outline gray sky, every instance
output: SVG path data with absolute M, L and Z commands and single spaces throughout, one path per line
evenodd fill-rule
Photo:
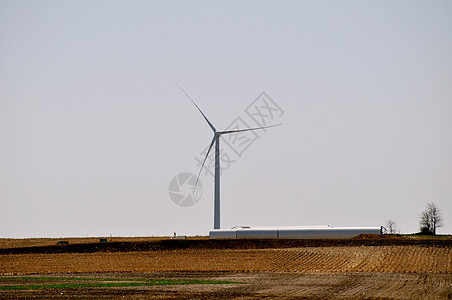
M 245 110 L 264 91 L 282 110 L 271 122 L 285 124 L 265 132 L 239 156 L 222 140 L 222 147 L 233 161 L 222 175 L 222 228 L 238 225 L 294 225 L 379 226 L 392 217 L 403 232 L 417 232 L 420 213 L 427 202 L 436 202 L 446 220 L 439 232 L 452 233 L 452 1 L 159 1 L 0 1 L 0 237 L 115 236 L 185 235 L 206 235 L 213 226 L 213 178 L 203 173 L 200 178 L 204 188 L 202 198 L 192 207 L 180 207 L 172 202 L 168 193 L 170 181 L 182 172 L 198 173 L 197 161 L 211 140 L 212 132 L 196 109 L 174 84 L 179 84 L 188 92 L 218 129 L 225 129 L 239 116 L 248 126 L 257 126 Z

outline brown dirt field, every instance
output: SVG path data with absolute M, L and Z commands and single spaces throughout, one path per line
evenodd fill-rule
M 76 237 L 70 237 L 68 238 L 27 238 L 23 239 L 17 238 L 0 238 L 0 249 L 14 248 L 27 247 L 50 246 L 56 245 L 58 241 L 63 240 L 67 240 L 71 244 L 84 244 L 97 243 L 101 238 L 105 239 L 109 242 L 151 242 L 159 241 L 164 240 L 169 240 L 171 237 L 90 237 L 84 238 Z M 203 240 L 208 239 L 208 237 L 188 237 L 189 240 Z
M 290 272 L 315 273 L 338 272 L 425 273 L 452 273 L 452 247 L 390 246 L 369 246 L 367 247 L 319 247 L 284 249 L 216 250 L 218 249 L 146 251 L 134 252 L 32 254 L 0 255 L 0 271 L 1 275 L 10 274 L 39 274 L 93 272 L 154 272 L 177 271 L 258 272 Z
M 190 285 L 110 288 L 79 288 L 0 291 L 0 299 L 77 299 L 81 298 L 96 299 L 116 299 L 125 297 L 133 299 L 156 298 L 195 298 L 199 299 L 226 298 L 255 299 L 265 298 L 308 299 L 452 299 L 452 246 L 449 238 L 439 242 L 422 240 L 415 243 L 381 242 L 366 244 L 361 238 L 353 242 L 329 241 L 311 243 L 307 241 L 290 242 L 281 244 L 271 242 L 247 241 L 241 244 L 231 243 L 223 248 L 207 240 L 201 243 L 196 241 L 176 244 L 163 244 L 163 250 L 145 251 L 111 251 L 107 248 L 92 252 L 93 248 L 84 242 L 75 248 L 54 246 L 45 248 L 27 248 L 24 254 L 11 254 L 11 249 L 4 249 L 8 254 L 0 254 L 0 286 L 8 283 L 3 278 L 20 274 L 51 274 L 48 276 L 73 276 L 86 277 L 99 276 L 151 278 L 224 280 L 238 282 L 242 284 L 210 285 Z M 137 242 L 147 246 L 154 245 L 152 241 L 138 241 L 134 240 L 132 249 L 136 249 Z M 35 252 L 43 249 L 51 252 L 47 254 Z M 55 253 L 54 249 L 67 249 L 61 253 Z M 180 245 L 171 250 L 167 245 Z M 302 246 L 290 247 L 294 243 Z M 212 249 L 206 247 L 214 245 Z
M 141 299 L 261 299 L 265 298 L 284 299 L 424 299 L 451 299 L 451 274 L 440 274 L 360 273 L 312 274 L 288 273 L 255 273 L 221 272 L 171 272 L 169 273 L 149 273 L 81 274 L 77 276 L 86 277 L 99 276 L 103 278 L 109 277 L 118 278 L 140 278 L 218 280 L 234 282 L 239 282 L 238 284 L 204 285 L 184 285 L 164 286 L 109 288 L 67 288 L 7 291 L 0 291 L 0 299 Z M 0 286 L 8 283 L 7 281 L 3 282 L 0 276 Z M 37 279 L 33 284 L 40 283 Z
M 275 249 L 309 247 L 316 247 L 387 246 L 405 246 L 452 247 L 452 237 L 430 238 L 413 238 L 373 235 L 366 235 L 351 239 L 237 239 L 211 240 L 205 237 L 190 238 L 185 240 L 172 240 L 168 238 L 118 238 L 102 243 L 99 242 L 99 238 L 92 238 L 68 239 L 69 244 L 65 245 L 56 245 L 58 239 L 32 240 L 33 241 L 22 240 L 13 241 L 0 239 L 0 244 L 11 245 L 8 247 L 0 248 L 0 254 L 18 254 L 85 253 L 110 252 L 152 251 L 161 250 L 181 250 L 192 249 L 196 250 L 205 249 L 229 249 L 233 250 L 246 249 Z M 23 246 L 30 244 L 34 246 Z

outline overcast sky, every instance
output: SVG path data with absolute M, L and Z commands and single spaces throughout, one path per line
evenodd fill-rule
M 442 211 L 445 226 L 438 231 L 452 234 L 452 1 L 83 1 L 0 1 L 0 237 L 127 236 L 180 235 L 206 235 L 213 226 L 213 177 L 206 172 L 201 173 L 202 196 L 194 205 L 183 207 L 173 202 L 168 191 L 175 176 L 182 173 L 198 174 L 201 156 L 212 139 L 212 132 L 197 110 L 175 84 L 181 85 L 218 129 L 279 123 L 284 125 L 250 135 L 222 138 L 221 226 L 226 229 L 236 225 L 266 226 L 281 225 L 381 226 L 391 217 L 403 233 L 417 232 L 420 213 L 428 202 L 434 202 Z M 190 194 L 190 185 L 181 185 L 180 195 Z

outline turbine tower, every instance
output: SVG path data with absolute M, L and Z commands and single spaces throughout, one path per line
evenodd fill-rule
M 206 160 L 214 144 L 215 144 L 215 161 L 214 184 L 214 229 L 220 229 L 220 136 L 224 134 L 229 134 L 262 129 L 267 128 L 273 127 L 281 125 L 281 124 L 260 127 L 226 131 L 218 131 L 212 124 L 194 101 L 178 84 L 177 86 L 190 100 L 195 106 L 202 115 L 212 130 L 214 135 L 202 164 L 195 184 L 195 189 L 200 175 L 203 168 Z

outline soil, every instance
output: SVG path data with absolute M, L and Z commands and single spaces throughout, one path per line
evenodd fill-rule
M 0 254 L 65 253 L 85 253 L 108 252 L 153 251 L 188 249 L 265 249 L 273 249 L 307 247 L 380 246 L 425 246 L 448 247 L 452 247 L 452 237 L 436 238 L 411 238 L 383 235 L 362 235 L 352 239 L 224 239 L 212 240 L 205 238 L 195 238 L 183 240 L 174 240 L 167 238 L 119 238 L 107 239 L 107 242 L 99 242 L 99 239 L 76 238 L 70 239 L 62 239 L 69 242 L 69 244 L 58 245 L 58 239 L 30 239 L 34 241 L 7 239 L 0 239 Z
M 218 280 L 239 283 L 223 284 L 130 287 L 62 288 L 19 290 L 0 290 L 0 299 L 164 299 L 178 298 L 215 299 L 235 298 L 242 299 L 279 298 L 284 299 L 452 299 L 452 240 L 448 237 L 438 239 L 362 237 L 349 240 L 210 240 L 203 238 L 184 240 L 154 239 L 111 241 L 104 243 L 68 239 L 70 245 L 56 245 L 57 240 L 46 240 L 44 245 L 33 241 L 16 243 L 13 247 L 0 246 L 0 286 L 14 284 L 7 278 L 13 276 L 46 276 L 136 278 Z M 45 279 L 37 278 L 27 284 L 46 284 Z
M 111 288 L 87 288 L 23 290 L 13 291 L 0 291 L 0 299 L 232 299 L 258 299 L 267 298 L 292 299 L 451 299 L 451 274 L 445 274 L 356 273 L 316 274 L 278 273 L 209 272 L 172 272 L 168 273 L 132 273 L 102 274 L 102 277 L 127 278 L 133 277 L 140 278 L 222 280 L 240 283 L 213 285 L 185 285 Z M 83 277 L 100 276 L 97 274 L 78 274 Z M 1 285 L 5 283 L 0 279 Z

